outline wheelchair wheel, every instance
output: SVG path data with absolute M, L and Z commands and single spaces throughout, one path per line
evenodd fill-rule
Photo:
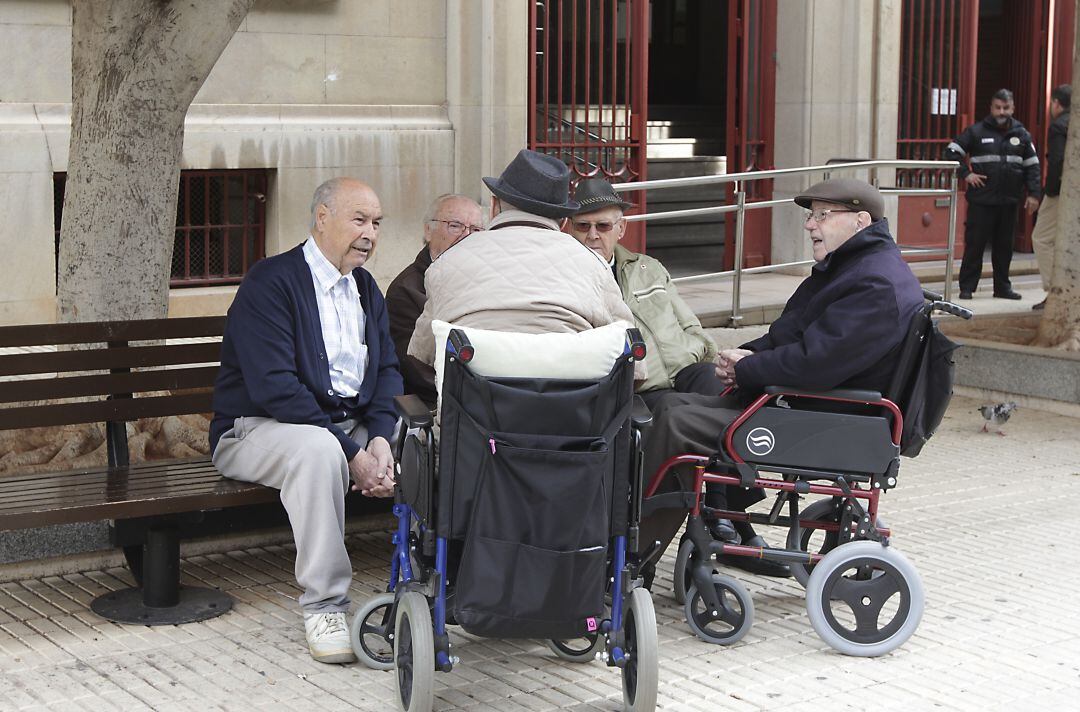
M 684 611 L 687 621 L 695 635 L 707 642 L 722 645 L 731 645 L 742 639 L 752 626 L 754 615 L 754 606 L 751 596 L 744 586 L 734 578 L 721 574 L 713 573 L 712 583 L 720 602 L 720 608 L 716 611 L 709 610 L 695 584 L 687 591 Z
M 568 662 L 581 663 L 591 662 L 596 658 L 596 654 L 604 648 L 606 640 L 597 633 L 591 633 L 580 638 L 568 639 L 551 639 L 546 641 L 547 645 L 557 657 Z
M 924 609 L 925 595 L 921 580 L 915 568 L 899 551 L 872 541 L 857 541 L 843 544 L 827 554 L 814 568 L 807 585 L 806 605 L 811 624 L 821 638 L 839 652 L 852 656 L 871 657 L 888 653 L 904 643 L 918 627 Z
M 391 618 L 395 597 L 393 593 L 382 593 L 367 600 L 354 616 L 350 628 L 350 636 L 353 650 L 359 660 L 367 667 L 378 670 L 389 670 L 394 668 L 393 639 L 393 622 Z
M 626 663 L 622 668 L 623 707 L 626 712 L 642 712 L 655 710 L 658 685 L 658 642 L 656 616 L 651 595 L 645 588 L 635 588 L 629 597 L 625 612 L 624 623 Z
M 838 533 L 812 529 L 800 529 L 800 535 L 796 540 L 794 528 L 789 528 L 785 547 L 790 550 L 805 551 L 824 555 L 836 548 L 838 541 Z M 833 523 L 837 521 L 835 507 L 831 500 L 826 499 L 813 502 L 800 513 L 800 519 L 806 519 Z M 791 563 L 789 567 L 793 577 L 805 588 L 815 565 L 804 563 Z M 876 528 L 887 528 L 885 521 L 879 516 L 876 520 Z
M 409 591 L 402 596 L 398 605 L 394 631 L 394 665 L 396 669 L 396 685 L 398 706 L 405 712 L 430 712 L 433 702 L 434 670 L 435 672 L 433 628 L 427 599 L 419 592 Z

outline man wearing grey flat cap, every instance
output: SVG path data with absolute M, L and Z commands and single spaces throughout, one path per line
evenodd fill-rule
M 803 227 L 810 237 L 814 266 L 764 336 L 719 354 L 717 375 L 736 390 L 720 397 L 676 393 L 665 396 L 653 411 L 654 423 L 645 454 L 646 477 L 671 456 L 689 452 L 707 454 L 715 452 L 720 435 L 746 404 L 771 384 L 809 390 L 844 388 L 886 391 L 910 320 L 923 301 L 921 285 L 903 260 L 883 216 L 884 204 L 878 189 L 858 179 L 833 179 L 816 184 L 793 201 L 807 210 Z M 682 516 L 663 510 L 642 521 L 642 542 L 659 540 L 666 546 L 677 531 Z M 756 490 L 728 489 L 728 507 L 742 509 L 762 497 Z
M 569 170 L 563 162 L 554 157 L 523 149 L 498 178 L 483 178 L 493 195 L 489 229 L 471 234 L 449 248 L 434 261 L 424 277 L 427 300 L 408 348 L 408 354 L 431 365 L 436 353 L 431 324 L 433 319 L 476 328 L 528 333 L 577 332 L 614 323 L 633 326 L 633 319 L 606 264 L 585 246 L 559 229 L 559 220 L 575 213 L 581 206 L 569 197 Z

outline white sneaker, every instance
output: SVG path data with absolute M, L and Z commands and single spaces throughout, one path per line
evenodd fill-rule
M 305 631 L 310 653 L 315 660 L 325 663 L 350 663 L 356 660 L 352 647 L 345 612 L 324 613 L 304 614 Z

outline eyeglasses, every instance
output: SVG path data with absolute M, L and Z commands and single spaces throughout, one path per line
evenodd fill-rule
M 482 226 L 472 225 L 468 225 L 455 221 L 437 219 L 433 219 L 429 222 L 436 222 L 445 224 L 448 234 L 455 238 L 460 238 L 474 232 L 483 230 Z
M 606 233 L 610 231 L 614 228 L 616 223 L 605 221 L 600 222 L 578 221 L 572 221 L 572 227 L 574 231 L 585 233 L 589 232 L 590 229 L 594 227 L 598 233 Z
M 813 221 L 820 224 L 826 220 L 831 213 L 850 213 L 855 211 L 843 209 L 818 209 L 805 211 L 805 221 Z

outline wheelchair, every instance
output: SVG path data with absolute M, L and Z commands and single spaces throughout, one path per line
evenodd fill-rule
M 408 712 L 431 710 L 435 671 L 450 672 L 458 662 L 447 633 L 448 624 L 480 637 L 545 639 L 556 656 L 573 663 L 600 660 L 621 670 L 624 710 L 654 710 L 658 683 L 658 641 L 653 601 L 627 551 L 634 550 L 643 481 L 641 469 L 641 431 L 652 417 L 633 393 L 634 362 L 644 358 L 644 344 L 638 331 L 607 326 L 610 357 L 603 369 L 586 377 L 511 377 L 485 366 L 483 356 L 501 348 L 492 338 L 513 336 L 475 329 L 450 328 L 443 340 L 436 321 L 436 341 L 444 344 L 437 444 L 435 418 L 416 396 L 397 397 L 395 405 L 407 431 L 397 444 L 399 469 L 393 511 L 397 519 L 387 590 L 363 604 L 350 625 L 354 650 L 361 661 L 373 669 L 396 670 L 397 705 Z
M 912 564 L 890 544 L 891 531 L 878 514 L 881 495 L 898 485 L 899 455 L 916 456 L 929 432 L 913 446 L 903 441 L 905 409 L 922 407 L 912 396 L 916 378 L 926 364 L 929 339 L 939 338 L 931 314 L 943 311 L 969 320 L 973 313 L 924 290 L 926 301 L 913 317 L 901 346 L 896 369 L 887 393 L 841 389 L 817 392 L 778 386 L 767 387 L 721 434 L 721 450 L 710 457 L 688 454 L 672 457 L 654 474 L 645 492 L 645 511 L 679 506 L 690 510 L 674 566 L 675 595 L 694 634 L 710 643 L 726 645 L 739 641 L 753 624 L 754 606 L 748 590 L 735 578 L 719 573 L 711 563 L 713 555 L 747 556 L 787 564 L 796 580 L 806 589 L 806 610 L 814 631 L 831 647 L 844 654 L 866 657 L 883 655 L 902 645 L 920 624 L 925 598 L 921 579 Z M 786 548 L 735 545 L 713 540 L 704 519 L 719 518 L 787 528 Z M 703 502 L 702 489 L 706 482 L 777 491 L 768 515 L 708 508 Z M 687 464 L 694 465 L 693 487 L 688 492 L 655 493 L 670 468 Z M 800 511 L 800 498 L 808 495 L 823 495 Z M 948 403 L 945 394 L 938 418 Z M 951 356 L 948 375 L 951 389 Z

